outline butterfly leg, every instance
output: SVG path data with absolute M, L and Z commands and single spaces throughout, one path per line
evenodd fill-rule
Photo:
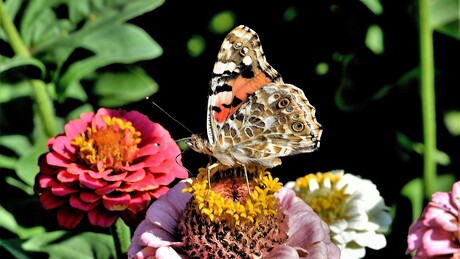
M 243 169 L 245 177 L 246 182 L 249 195 L 250 197 L 251 195 L 250 187 L 249 183 L 247 171 L 246 165 L 241 163 L 237 162 L 239 165 L 243 167 Z

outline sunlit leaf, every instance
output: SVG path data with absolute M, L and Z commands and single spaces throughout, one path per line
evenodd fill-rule
M 214 16 L 211 20 L 209 26 L 211 30 L 212 31 L 217 34 L 222 34 L 226 33 L 234 27 L 237 25 L 235 25 L 236 19 L 236 15 L 233 11 L 225 10 L 214 15 Z
M 80 233 L 76 235 L 72 235 L 68 232 L 64 231 L 56 231 L 45 233 L 33 237 L 23 244 L 24 250 L 34 252 L 44 252 L 48 254 L 50 258 L 115 258 L 115 251 L 112 236 L 104 234 L 88 232 Z
M 26 136 L 22 135 L 2 135 L 4 136 L 0 136 L 0 146 L 6 147 L 7 148 L 15 152 L 16 154 L 21 155 L 25 153 L 30 150 L 31 146 L 30 142 Z
M 5 57 L 0 55 L 0 80 L 3 84 L 6 80 L 10 81 L 17 80 L 26 79 L 43 78 L 46 72 L 45 65 L 39 60 L 32 57 L 16 56 L 12 58 Z
M 460 111 L 448 111 L 444 116 L 444 123 L 446 126 L 446 127 L 451 134 L 455 136 L 460 136 Z
M 104 1 L 78 0 L 80 1 L 63 1 L 66 3 L 73 3 L 69 5 L 69 15 L 73 28 L 78 26 L 82 28 L 73 31 L 62 30 L 59 36 L 51 38 L 34 49 L 34 53 L 41 55 L 46 60 L 50 62 L 55 63 L 60 67 L 64 63 L 75 48 L 80 47 L 90 41 L 92 36 L 107 32 L 107 27 L 112 27 L 116 25 L 120 25 L 128 20 L 154 9 L 162 4 L 165 0 L 142 0 L 120 1 L 116 0 Z M 50 9 L 52 4 L 48 1 L 33 1 L 38 3 L 33 13 L 37 13 L 37 10 Z M 112 39 L 107 39 L 106 43 L 110 44 Z M 29 19 L 27 23 L 32 23 L 34 19 Z M 30 27 L 34 25 L 27 25 Z M 28 31 L 34 31 L 29 29 Z
M 187 45 L 187 49 L 190 56 L 195 57 L 196 57 L 202 54 L 206 46 L 206 43 L 203 37 L 199 35 L 194 35 L 188 40 Z
M 381 15 L 383 12 L 383 8 L 381 2 L 378 0 L 361 0 L 361 2 L 365 4 L 375 15 Z
M 117 236 L 120 240 L 121 250 L 124 254 L 125 253 L 127 252 L 131 242 L 131 234 L 130 229 L 124 222 L 121 218 L 118 218 L 115 224 L 115 231 Z
M 16 233 L 18 226 L 13 214 L 12 214 L 0 205 L 0 227 L 3 228 L 4 228 L 13 233 Z
M 401 191 L 402 196 L 403 196 L 407 197 L 410 201 L 412 206 L 412 221 L 415 221 L 419 216 L 423 209 L 423 186 L 422 179 L 420 178 L 416 178 L 404 185 L 404 186 Z
M 103 107 L 118 107 L 133 102 L 141 100 L 149 96 L 158 91 L 158 85 L 141 67 L 132 67 L 125 71 L 103 73 L 97 80 L 93 92 L 100 97 L 99 104 Z
M 85 48 L 93 52 L 94 55 L 74 63 L 70 65 L 68 70 L 64 73 L 58 83 L 58 91 L 63 92 L 67 86 L 82 78 L 100 68 L 113 63 L 132 63 L 140 60 L 144 60 L 156 58 L 162 54 L 162 48 L 143 30 L 136 26 L 127 24 L 119 25 L 116 24 L 101 30 L 97 33 L 87 36 L 86 40 L 81 47 Z
M 5 10 L 11 20 L 15 20 L 17 14 L 21 8 L 23 4 L 24 0 L 11 0 L 7 1 L 3 1 L 4 3 Z M 7 38 L 2 26 L 0 26 L 0 39 L 7 41 Z
M 370 25 L 367 31 L 365 42 L 366 42 L 366 46 L 376 54 L 381 54 L 384 52 L 383 33 L 382 29 L 378 25 L 372 24 L 374 25 Z
M 46 139 L 43 138 L 34 145 L 32 149 L 25 153 L 19 158 L 18 163 L 16 170 L 17 176 L 23 181 L 30 186 L 33 186 L 35 177 L 38 172 L 39 172 L 38 161 L 39 156 L 47 151 L 46 146 Z

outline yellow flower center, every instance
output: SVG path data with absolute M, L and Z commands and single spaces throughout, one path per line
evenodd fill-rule
M 122 119 L 114 117 L 107 116 L 103 118 L 107 126 L 103 130 L 99 130 L 94 127 L 89 127 L 72 141 L 71 144 L 77 147 L 79 158 L 92 168 L 93 170 L 101 172 L 109 168 L 116 170 L 122 166 L 129 166 L 134 159 L 138 149 L 137 145 L 142 141 L 140 137 L 141 133 L 134 128 L 131 122 L 124 122 Z
M 247 167 L 249 181 L 250 195 L 248 189 L 245 175 L 236 173 L 236 168 L 232 168 L 226 171 L 222 166 L 213 167 L 208 165 L 207 168 L 200 168 L 198 176 L 182 192 L 190 192 L 193 196 L 192 201 L 197 212 L 207 216 L 212 222 L 216 223 L 221 222 L 230 227 L 238 226 L 242 227 L 248 225 L 257 225 L 262 217 L 266 217 L 275 216 L 277 212 L 276 208 L 277 200 L 274 195 L 282 186 L 277 177 L 274 180 L 270 173 L 262 168 L 256 167 Z M 211 181 L 212 188 L 209 190 L 208 177 L 208 168 L 210 169 Z M 216 174 L 219 170 L 220 174 Z
M 345 218 L 344 213 L 344 206 L 347 200 L 350 195 L 345 193 L 347 185 L 337 189 L 336 183 L 342 178 L 342 174 L 334 174 L 331 172 L 324 173 L 310 174 L 297 179 L 295 184 L 297 195 L 305 201 L 329 226 L 338 219 Z M 312 180 L 318 182 L 319 188 L 310 191 L 309 185 Z

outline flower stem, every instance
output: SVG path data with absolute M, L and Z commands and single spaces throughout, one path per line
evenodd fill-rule
M 420 60 L 421 76 L 420 80 L 421 88 L 421 98 L 424 139 L 424 197 L 429 199 L 434 191 L 434 186 L 436 179 L 436 175 L 437 165 L 435 157 L 436 153 L 436 130 L 435 97 L 434 66 L 432 30 L 430 24 L 430 17 L 429 12 L 430 0 L 419 0 L 419 12 Z
M 46 134 L 50 137 L 55 135 L 55 129 L 54 112 L 51 99 L 47 91 L 45 82 L 38 80 L 29 80 L 34 94 L 35 100 L 36 105 L 39 116 L 42 122 L 43 128 Z M 18 31 L 7 12 L 4 5 L 3 0 L 0 0 L 0 25 L 3 29 L 15 54 L 19 56 L 32 57 L 26 45 L 23 41 Z

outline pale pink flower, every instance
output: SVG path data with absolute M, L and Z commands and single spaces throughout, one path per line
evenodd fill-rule
M 427 205 L 419 218 L 410 228 L 407 240 L 408 244 L 407 255 L 415 250 L 414 258 L 418 259 L 431 258 L 460 258 L 460 243 L 459 239 L 460 231 L 459 211 L 460 207 L 460 182 L 456 182 L 453 186 L 451 192 L 437 192 L 432 195 L 432 201 Z
M 187 186 L 184 180 L 175 186 L 166 194 L 153 203 L 147 212 L 146 219 L 136 228 L 128 254 L 129 258 L 187 258 L 187 256 L 180 253 L 181 247 L 185 244 L 181 241 L 183 237 L 178 236 L 177 230 L 182 212 L 186 209 L 187 204 L 191 198 L 191 194 L 181 191 Z M 295 195 L 293 191 L 283 187 L 275 195 L 279 201 L 280 206 L 288 219 L 287 239 L 281 244 L 273 248 L 265 258 L 340 258 L 340 251 L 336 245 L 331 242 L 327 224 L 318 217 L 309 206 Z M 238 242 L 242 240 L 237 240 L 234 245 L 245 245 Z M 207 226 L 192 226 L 205 229 Z

